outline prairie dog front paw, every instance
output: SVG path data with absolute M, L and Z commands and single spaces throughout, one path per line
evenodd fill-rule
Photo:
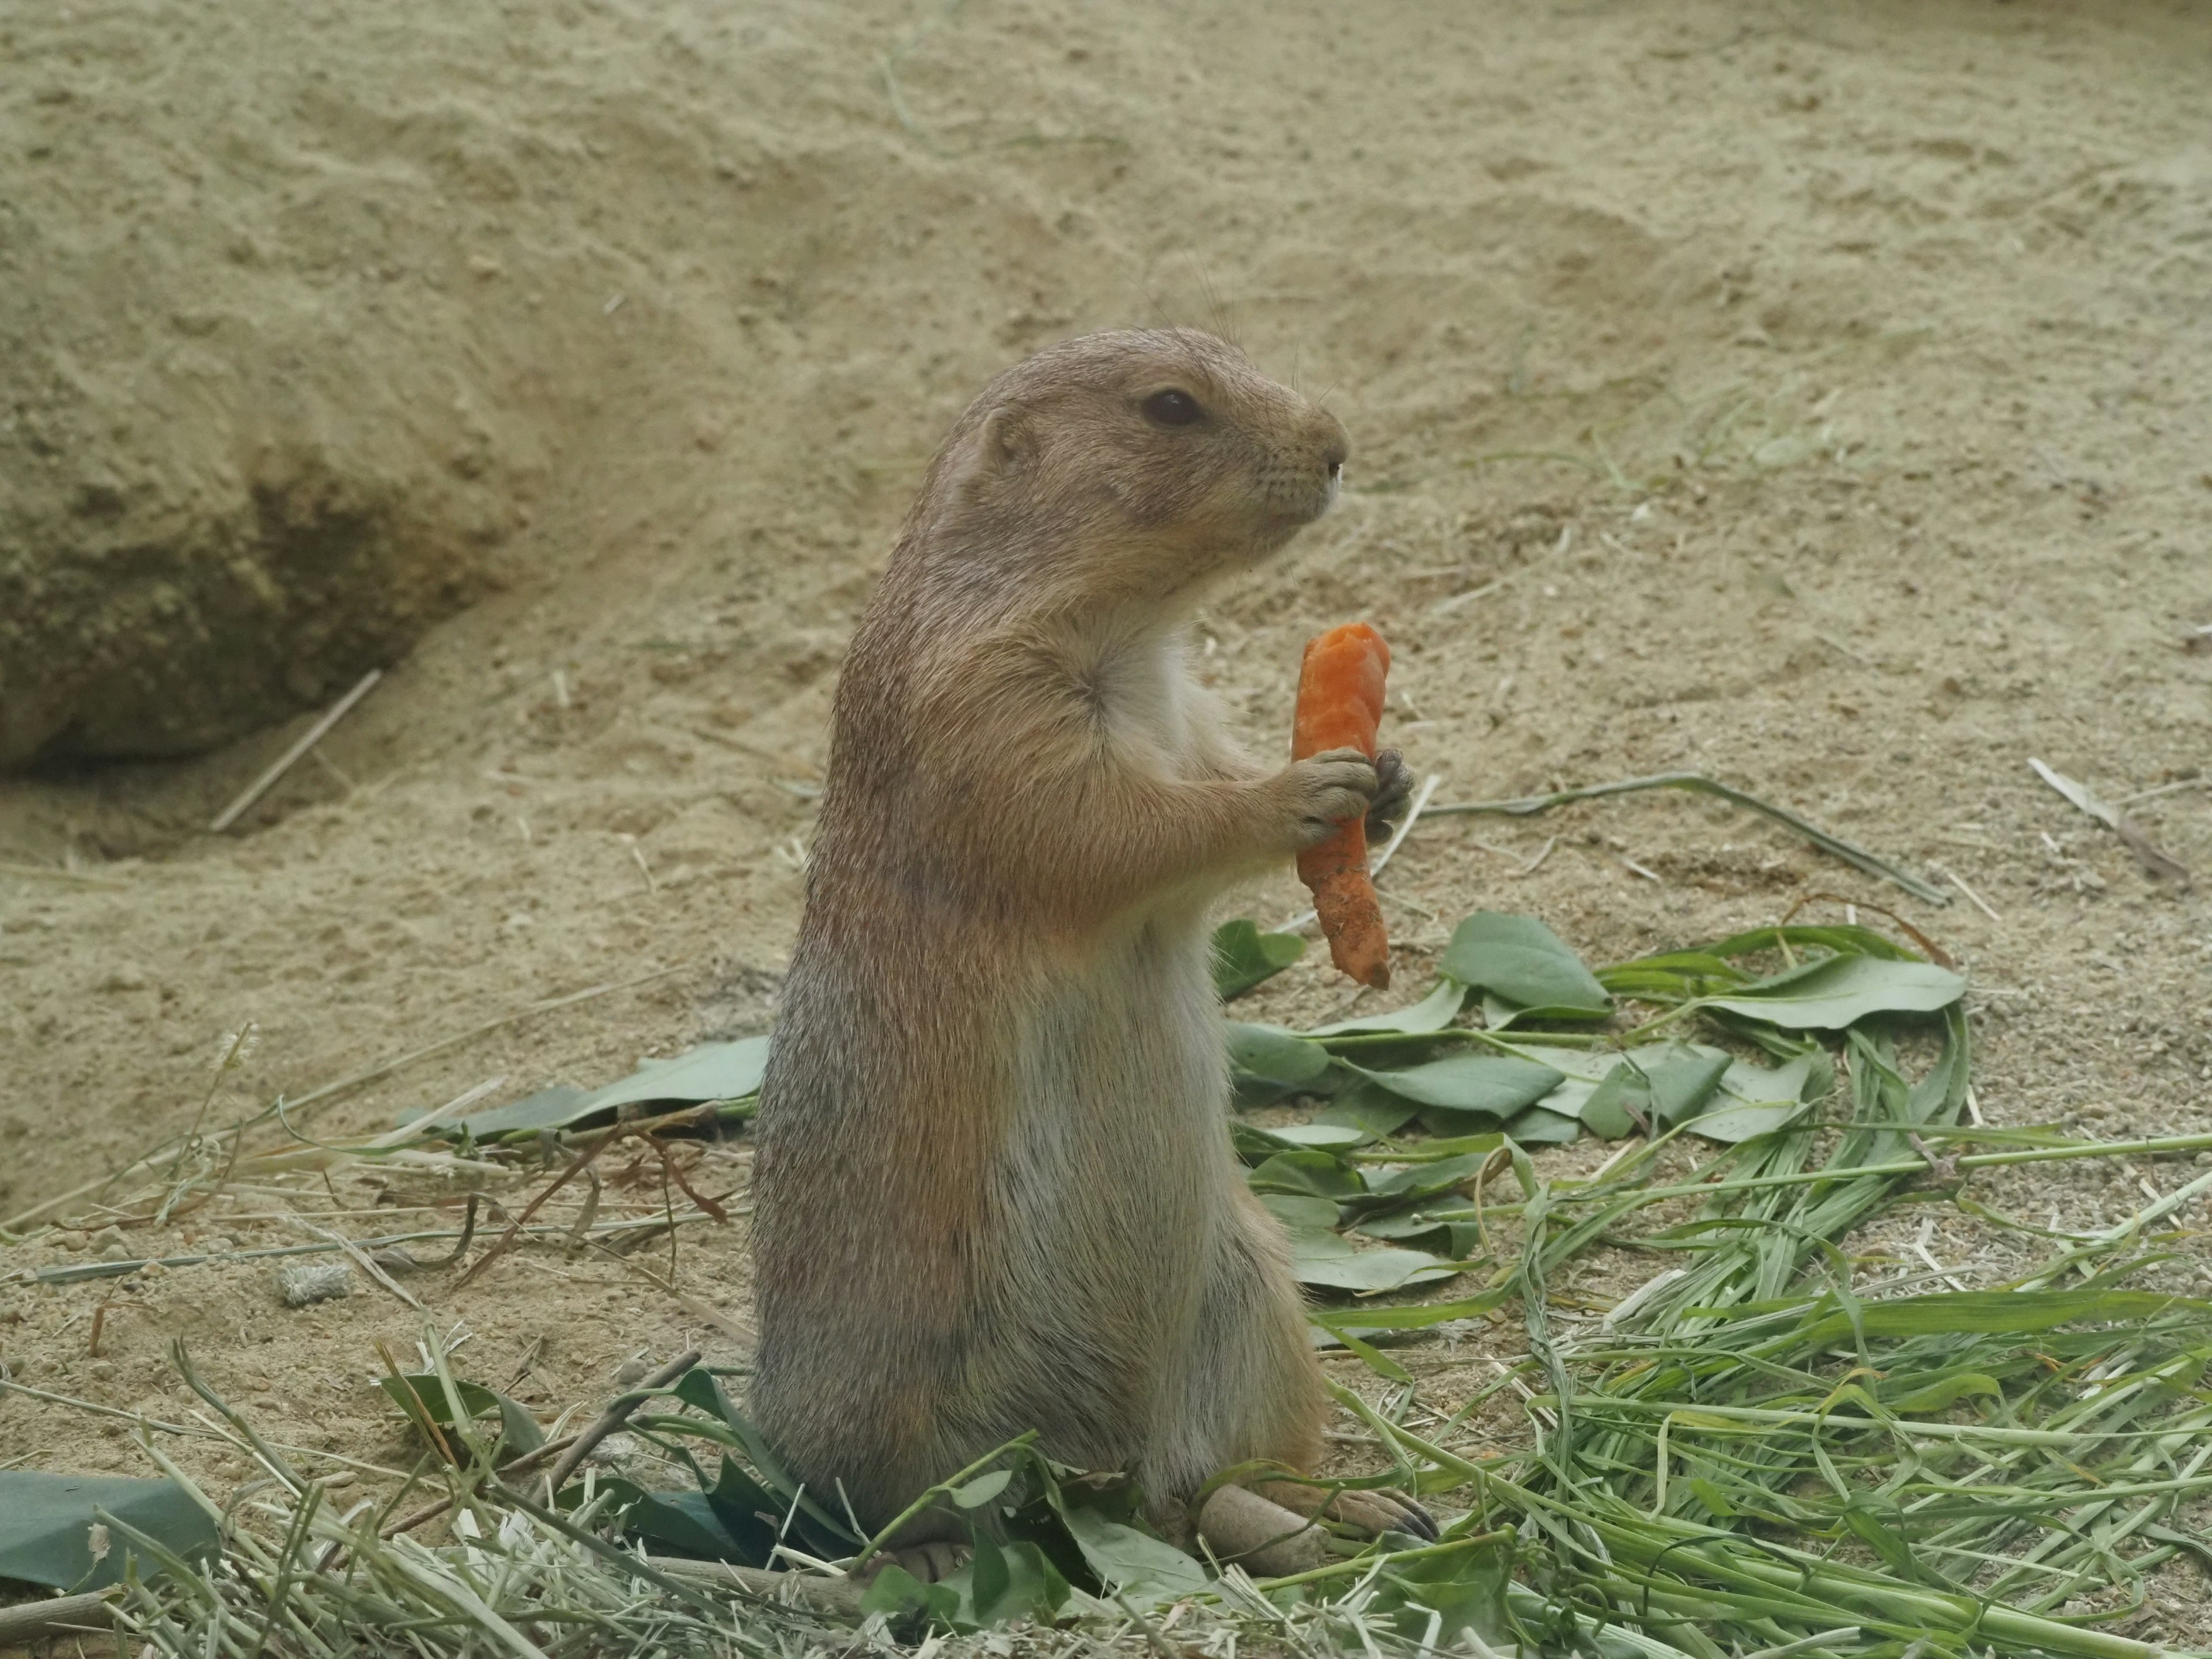
M 1380 785 L 1375 765 L 1359 750 L 1343 747 L 1292 763 L 1279 777 L 1283 783 L 1289 810 L 1286 837 L 1292 850 L 1303 850 L 1326 839 L 1345 823 L 1364 817 Z

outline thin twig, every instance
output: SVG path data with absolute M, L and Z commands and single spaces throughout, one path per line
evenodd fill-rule
M 1430 807 L 1428 817 L 1486 814 L 1528 816 L 1580 801 L 1650 790 L 1680 789 L 1711 794 L 1784 823 L 1820 848 L 1872 875 L 1886 879 L 1926 902 L 1948 906 L 1950 896 L 1941 889 L 1860 848 L 1828 833 L 1790 811 L 1698 773 L 1671 773 L 1629 779 L 1536 796 Z
M 1547 839 L 1540 849 L 1517 869 L 1511 872 L 1512 877 L 1517 879 L 1533 873 L 1547 860 L 1558 844 L 1559 836 L 1554 836 Z
M 592 1425 L 580 1433 L 546 1443 L 514 1458 L 497 1472 L 508 1480 L 531 1471 L 549 1458 L 559 1456 L 550 1480 L 555 1493 L 591 1449 L 622 1424 L 635 1409 L 655 1390 L 664 1388 L 688 1372 L 702 1358 L 698 1350 L 690 1350 L 645 1380 L 637 1389 L 619 1397 Z M 380 1537 L 389 1538 L 413 1529 L 449 1511 L 464 1494 L 455 1492 L 378 1529 Z
M 659 1156 L 665 1172 L 677 1186 L 702 1211 L 718 1221 L 726 1224 L 729 1218 L 727 1211 L 717 1200 L 697 1190 L 690 1181 L 685 1172 L 673 1159 L 671 1150 L 649 1133 L 642 1138 Z
M 1864 908 L 1883 916 L 1907 935 L 1933 963 L 1949 969 L 1959 966 L 1956 958 L 1938 942 L 1898 913 L 1864 899 L 1854 899 L 1824 890 L 1799 894 L 1777 925 L 1785 927 L 1800 910 L 1810 903 L 1823 902 L 1844 905 L 1847 919 L 1856 925 L 1856 908 Z
M 635 1389 L 619 1397 L 605 1410 L 600 1417 L 577 1435 L 547 1477 L 550 1488 L 555 1494 L 587 1455 L 606 1437 L 616 1431 L 641 1403 L 657 1391 L 671 1385 L 691 1370 L 702 1357 L 701 1351 L 690 1348 L 647 1377 Z M 522 1470 L 520 1465 L 509 1467 L 503 1474 L 510 1477 Z
M 330 708 L 301 738 L 259 776 L 210 824 L 210 833 L 222 833 L 282 778 L 301 758 L 380 681 L 383 671 L 373 668 L 339 702 Z
M 722 1332 L 738 1346 L 744 1355 L 749 1358 L 757 1343 L 757 1334 L 661 1277 L 629 1255 L 619 1254 L 593 1241 L 589 1248 L 669 1297 L 694 1318 Z
M 2191 871 L 2152 843 L 2140 825 L 2094 795 L 2086 786 L 2031 757 L 2030 766 L 2046 784 L 2084 813 L 2106 825 L 2122 841 L 2148 874 L 2156 878 L 2173 881 L 2185 887 L 2191 884 Z
M 817 1612 L 858 1618 L 863 1589 L 851 1580 L 784 1571 L 771 1571 L 719 1561 L 648 1555 L 647 1564 L 673 1577 L 695 1579 L 702 1583 L 730 1586 L 763 1598 L 776 1601 L 787 1595 L 793 1601 Z
M 123 1592 L 119 1585 L 109 1589 L 60 1596 L 0 1609 L 0 1649 L 14 1648 L 54 1637 L 107 1632 L 111 1627 L 113 1600 Z
M 699 1121 L 699 1115 L 712 1106 L 712 1102 L 653 1117 L 643 1117 L 600 1131 L 554 1182 L 528 1203 L 483 1256 L 479 1256 L 453 1284 L 453 1290 L 459 1290 L 509 1249 L 540 1206 L 574 1180 L 594 1158 L 628 1134 L 639 1134 L 649 1140 L 654 1130 L 685 1121 Z M 675 1225 L 675 1210 L 670 1210 L 667 1223 Z
M 579 1153 L 562 1173 L 535 1196 L 495 1243 L 460 1275 L 453 1286 L 456 1291 L 468 1285 L 495 1261 L 507 1251 L 540 1207 L 582 1171 L 606 1148 L 626 1133 L 635 1133 L 641 1126 L 623 1123 Z
M 463 1225 L 453 1249 L 446 1258 L 422 1264 L 427 1267 L 444 1268 L 458 1265 L 466 1255 L 473 1237 L 482 1194 L 471 1193 L 466 1200 Z
M 179 1337 L 170 1344 L 170 1359 L 189 1387 L 220 1414 L 248 1444 L 264 1466 L 296 1495 L 306 1492 L 307 1484 L 276 1449 L 268 1443 L 232 1406 L 198 1375 L 190 1360 L 185 1342 Z
M 165 1271 L 199 1266 L 337 1252 L 343 1246 L 336 1243 L 318 1243 L 89 1263 L 76 1263 L 0 1276 L 0 1283 L 64 1285 L 112 1277 L 127 1277 L 154 1267 Z M 375 1249 L 416 1242 L 468 1238 L 473 1231 L 472 1221 L 460 1229 L 417 1231 L 354 1241 L 360 1249 Z M 642 1231 L 656 1235 L 669 1224 L 657 1214 L 599 1223 L 592 1229 L 593 1236 Z M 534 1238 L 567 1234 L 569 1228 L 548 1224 L 525 1229 Z M 702 1212 L 678 1216 L 678 1224 L 712 1219 Z M 421 1264 L 433 1267 L 453 1266 L 458 1256 Z
M 2201 776 L 2180 780 L 2136 792 L 2120 799 L 2117 805 L 2124 806 L 2184 791 L 2212 787 L 2212 776 Z M 0 871 L 6 871 L 9 866 L 0 865 Z
M 1954 871 L 1944 866 L 1932 863 L 1930 866 L 1958 889 L 1961 893 L 1993 922 L 2002 923 L 2002 919 L 1982 896 Z
M 103 890 L 128 891 L 128 884 L 58 866 L 48 866 L 0 860 L 0 876 L 28 879 L 50 880 Z

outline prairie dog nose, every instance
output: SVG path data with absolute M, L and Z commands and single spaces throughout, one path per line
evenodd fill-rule
M 1328 424 L 1322 445 L 1322 458 L 1327 469 L 1333 476 L 1340 473 L 1349 455 L 1348 438 L 1340 424 L 1334 416 L 1323 414 Z

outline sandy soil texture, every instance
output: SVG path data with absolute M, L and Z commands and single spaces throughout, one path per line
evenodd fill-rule
M 225 837 L 205 822 L 306 726 L 305 714 L 201 758 L 0 781 L 0 1222 L 125 1163 L 201 1112 L 226 1036 L 252 1023 L 258 1044 L 207 1110 L 232 1116 L 586 988 L 623 988 L 500 1025 L 311 1110 L 301 1130 L 381 1126 L 480 1084 L 595 1083 L 705 1036 L 765 1030 L 791 932 L 839 653 L 930 448 L 988 374 L 1034 345 L 1090 327 L 1161 319 L 1217 325 L 1340 412 L 1356 446 L 1341 509 L 1200 619 L 1208 665 L 1257 745 L 1281 747 L 1300 642 L 1320 625 L 1369 615 L 1395 643 L 1393 737 L 1453 800 L 1692 768 L 1762 793 L 1945 883 L 1948 908 L 1905 898 L 1745 813 L 1674 795 L 1419 828 L 1382 883 L 1409 984 L 1471 908 L 1532 910 L 1596 961 L 1768 922 L 1809 892 L 1892 904 L 1970 964 L 1984 1114 L 2118 1134 L 2212 1127 L 2212 913 L 2038 781 L 2031 756 L 2121 799 L 2164 850 L 2212 884 L 2212 147 L 2203 119 L 2212 19 L 2180 4 L 1405 5 L 764 4 L 148 4 L 16 9 L 0 22 L 8 337 L 38 340 L 45 380 L 0 395 L 15 458 L 36 428 L 63 507 L 96 465 L 119 480 L 114 522 L 196 497 L 204 517 L 253 510 L 257 456 L 376 510 L 427 586 L 399 639 L 454 595 L 496 589 L 428 630 L 320 750 Z M 36 1387 L 179 1421 L 191 1404 L 161 1356 L 177 1335 L 276 1433 L 387 1467 L 407 1455 L 369 1382 L 377 1339 L 410 1354 L 421 1317 L 383 1290 L 290 1312 L 256 1260 L 56 1289 L 0 1284 L 0 1357 Z M 622 1263 L 523 1251 L 459 1292 L 435 1270 L 405 1280 L 483 1377 L 547 1407 L 597 1401 L 633 1354 L 736 1356 L 746 1295 L 741 1216 L 681 1233 L 678 1301 Z M 48 1230 L 0 1255 L 7 1271 L 99 1255 L 298 1243 L 299 1207 L 360 1233 L 403 1230 L 464 1183 L 342 1177 L 326 1192 L 245 1191 L 157 1231 Z M 324 613 L 327 659 L 264 621 L 220 635 L 291 708 L 327 698 L 376 653 Z M 0 1401 L 0 1447 L 51 1468 L 134 1466 L 119 1424 L 15 1395 Z M 1992 1201 L 2081 1222 L 2176 1178 L 2152 1162 L 1991 1184 Z M 1256 1003 L 1284 1019 L 1340 1007 L 1343 988 L 1310 962 Z M 602 1214 L 662 1206 L 657 1164 L 610 1183 Z M 703 1191 L 743 1190 L 743 1142 L 696 1152 Z M 1990 1243 L 1960 1217 L 1931 1247 L 1968 1277 Z M 1270 922 L 1302 908 L 1287 872 L 1244 907 Z

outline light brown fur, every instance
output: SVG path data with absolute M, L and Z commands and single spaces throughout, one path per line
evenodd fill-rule
M 1273 553 L 1333 501 L 1347 445 L 1339 423 L 1208 335 L 1179 331 L 1093 335 L 1054 347 L 998 376 L 960 419 L 935 459 L 844 665 L 803 921 L 763 1095 L 754 1229 L 762 1338 L 752 1408 L 793 1470 L 826 1498 L 839 1485 L 863 1524 L 881 1526 L 921 1489 L 1028 1428 L 1064 1463 L 1135 1470 L 1162 1524 L 1177 1526 L 1195 1489 L 1220 1469 L 1255 1457 L 1310 1468 L 1324 1400 L 1281 1230 L 1246 1189 L 1226 1136 L 1227 1074 L 1207 957 L 1207 907 L 1235 880 L 1284 860 L 1370 804 L 1376 772 L 1348 750 L 1266 771 L 1238 753 L 1185 662 L 1184 623 L 1206 587 Z M 1194 398 L 1200 421 L 1164 421 L 1163 392 Z M 1359 1513 L 1376 1525 L 1413 1515 L 1386 1503 Z

